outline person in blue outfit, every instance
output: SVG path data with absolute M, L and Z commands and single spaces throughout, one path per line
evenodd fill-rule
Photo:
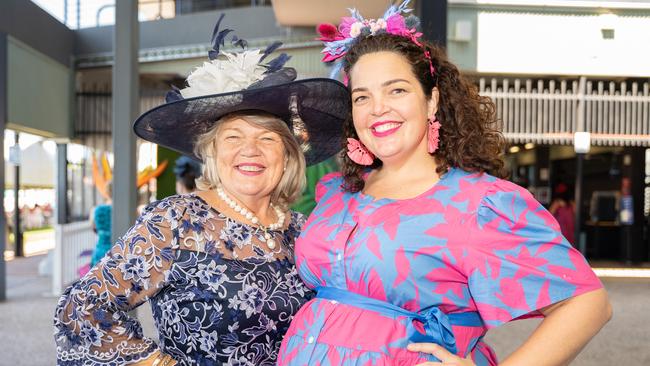
M 104 257 L 111 247 L 112 217 L 112 201 L 110 197 L 112 193 L 110 181 L 106 187 L 108 198 L 106 198 L 104 203 L 97 206 L 92 210 L 91 219 L 91 223 L 94 231 L 97 235 L 97 242 L 92 255 L 90 266 L 92 267 L 96 265 L 102 257 Z

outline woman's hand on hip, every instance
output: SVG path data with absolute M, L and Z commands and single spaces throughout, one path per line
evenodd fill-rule
M 408 345 L 408 350 L 414 352 L 421 352 L 430 354 L 442 361 L 440 362 L 427 362 L 416 365 L 417 366 L 432 366 L 436 365 L 459 366 L 476 366 L 469 354 L 467 358 L 463 358 L 451 353 L 441 346 L 433 343 L 413 343 Z

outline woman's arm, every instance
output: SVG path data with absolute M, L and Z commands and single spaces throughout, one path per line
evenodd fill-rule
M 555 366 L 568 365 L 578 354 L 583 348 L 612 317 L 612 309 L 605 289 L 599 289 L 560 302 L 546 307 L 540 310 L 546 316 L 539 326 L 524 343 L 499 365 L 503 366 Z M 447 365 L 474 366 L 473 362 L 469 357 L 465 359 L 452 354 L 439 345 L 428 343 L 409 344 L 409 351 L 429 353 L 444 362 L 429 362 L 423 363 L 417 366 Z
M 158 349 L 153 341 L 143 337 L 142 329 L 137 320 L 128 316 L 127 312 L 143 303 L 158 292 L 165 284 L 165 273 L 171 266 L 173 258 L 172 251 L 172 244 L 178 241 L 170 227 L 169 219 L 173 217 L 171 206 L 151 208 L 140 217 L 136 223 L 113 247 L 110 256 L 106 256 L 86 275 L 67 289 L 58 303 L 54 320 L 58 365 L 74 365 L 82 363 L 91 363 L 95 365 L 112 364 L 128 364 L 148 358 Z
M 540 310 L 546 316 L 540 325 L 520 347 L 500 364 L 504 366 L 513 365 L 521 366 L 528 365 L 546 366 L 565 365 L 570 363 L 584 347 L 612 317 L 612 309 L 605 289 L 599 289 L 562 301 Z

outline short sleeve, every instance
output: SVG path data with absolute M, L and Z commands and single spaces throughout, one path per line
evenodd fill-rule
M 128 312 L 153 296 L 165 285 L 167 274 L 172 265 L 174 249 L 178 246 L 178 224 L 183 213 L 182 209 L 172 198 L 157 202 L 146 208 L 134 225 L 114 244 L 110 255 L 106 256 L 82 278 L 67 288 L 58 303 L 55 315 L 54 323 L 58 365 L 78 365 L 83 364 L 104 365 L 127 364 L 147 358 L 158 349 L 154 341 L 143 337 L 142 329 L 137 319 L 130 317 Z
M 516 318 L 542 316 L 539 309 L 558 302 L 602 287 L 601 283 L 584 258 L 562 235 L 558 223 L 548 211 L 524 188 L 504 180 L 497 180 L 487 191 L 478 207 L 474 222 L 470 224 L 467 255 L 464 267 L 467 274 L 470 293 L 481 316 L 489 328 L 497 326 Z
M 335 192 L 340 193 L 343 180 L 341 172 L 333 172 L 323 176 L 319 181 L 316 186 L 315 191 L 315 200 L 317 203 L 321 201 L 326 194 Z

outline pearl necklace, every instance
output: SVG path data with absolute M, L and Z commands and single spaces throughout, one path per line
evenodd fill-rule
M 262 229 L 264 233 L 264 238 L 269 249 L 275 249 L 276 244 L 272 236 L 268 231 L 280 229 L 284 225 L 285 217 L 285 213 L 278 207 L 272 204 L 270 205 L 274 210 L 279 220 L 275 223 L 271 224 L 267 227 L 261 224 L 260 220 L 251 212 L 246 208 L 241 206 L 227 195 L 220 185 L 216 189 L 217 195 L 232 209 L 237 213 L 243 216 L 248 220 Z

